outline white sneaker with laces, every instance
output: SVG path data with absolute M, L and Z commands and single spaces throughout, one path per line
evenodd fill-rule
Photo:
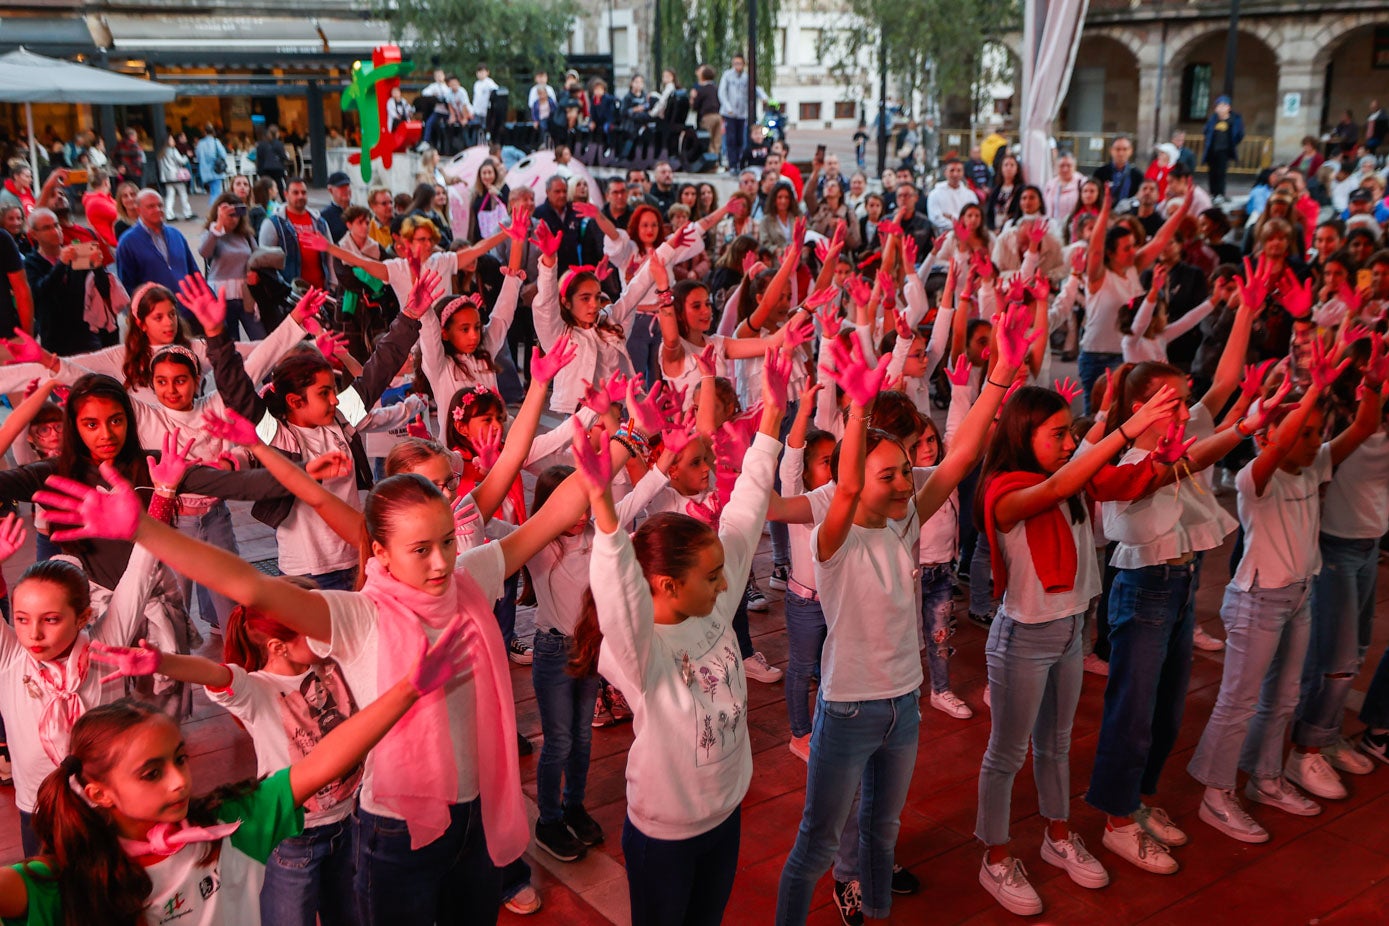
M 1211 788 L 1206 788 L 1198 814 L 1200 819 L 1230 837 L 1243 842 L 1254 844 L 1267 842 L 1270 837 L 1268 832 L 1245 811 L 1234 791 Z
M 1035 915 L 1042 912 L 1043 904 L 1040 897 L 1027 879 L 1026 869 L 1020 860 L 1010 857 L 998 864 L 990 865 L 986 855 L 981 865 L 979 879 L 982 886 L 1008 911 L 1021 916 Z
M 1207 634 L 1199 625 L 1194 629 L 1193 643 L 1196 648 L 1204 651 L 1213 652 L 1217 652 L 1223 650 L 1225 646 L 1225 641 Z
M 1042 859 L 1056 867 L 1063 869 L 1074 882 L 1083 887 L 1097 889 L 1107 886 L 1110 880 L 1109 874 L 1100 861 L 1090 853 L 1079 836 L 1074 833 L 1069 833 L 1066 839 L 1057 841 L 1052 839 L 1049 834 L 1045 834 L 1041 850 Z
M 1134 820 L 1153 838 L 1169 847 L 1185 846 L 1189 839 L 1186 833 L 1176 826 L 1166 812 L 1160 808 L 1141 805 L 1139 810 L 1133 815 Z
M 769 587 L 775 590 L 786 592 L 788 585 L 787 581 L 789 577 L 789 565 L 785 564 L 774 565 L 769 580 Z
M 1369 775 L 1376 769 L 1374 763 L 1369 757 L 1358 751 L 1344 738 L 1339 738 L 1334 744 L 1322 748 L 1321 752 L 1332 767 L 1339 771 L 1359 775 Z
M 757 585 L 754 580 L 749 579 L 749 583 L 745 592 L 745 598 L 748 611 L 760 613 L 768 611 L 769 603 L 765 596 Z
M 519 637 L 513 639 L 508 646 L 508 656 L 511 662 L 518 665 L 531 665 L 533 661 L 533 650 L 531 644 Z
M 1329 800 L 1339 800 L 1348 797 L 1348 792 L 1337 773 L 1325 756 L 1320 753 L 1308 753 L 1293 749 L 1289 754 L 1284 766 L 1284 776 L 1288 782 L 1297 785 L 1317 797 Z
M 1141 825 L 1135 822 L 1126 826 L 1115 828 L 1106 827 L 1102 840 L 1104 846 L 1125 860 L 1148 872 L 1164 875 L 1175 874 L 1180 867 L 1165 845 L 1152 837 Z
M 1303 795 L 1282 776 L 1272 779 L 1249 779 L 1245 789 L 1245 795 L 1250 800 L 1272 806 L 1291 814 L 1302 816 L 1314 816 L 1320 814 L 1322 810 L 1321 806 Z
M 942 692 L 931 691 L 930 700 L 930 706 L 957 719 L 968 719 L 973 717 L 973 710 L 960 698 L 952 691 L 948 689 Z
M 749 678 L 762 683 L 770 684 L 779 681 L 783 676 L 782 670 L 770 665 L 763 654 L 759 651 L 744 660 L 745 675 Z

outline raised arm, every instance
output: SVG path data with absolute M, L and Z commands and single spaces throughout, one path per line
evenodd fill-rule
M 297 232 L 300 248 L 312 251 L 325 251 L 348 266 L 360 269 L 377 279 L 387 283 L 389 279 L 388 269 L 385 262 L 365 257 L 348 250 L 330 241 L 316 231 L 302 230 Z
M 841 445 L 835 492 L 825 519 L 816 535 L 816 558 L 821 561 L 829 560 L 844 544 L 854 520 L 865 483 L 866 445 L 869 414 L 884 379 L 888 357 L 880 358 L 876 367 L 869 365 L 856 339 L 848 351 L 836 342 L 834 349 L 836 369 L 826 371 L 850 396 L 850 408 Z
M 1190 209 L 1194 194 L 1195 184 L 1191 182 L 1183 199 L 1177 210 L 1171 214 L 1153 237 L 1135 254 L 1135 266 L 1141 271 L 1154 263 L 1174 237 L 1178 228 Z
M 1113 205 L 1111 187 L 1105 183 L 1102 206 L 1091 232 L 1086 251 L 1086 277 L 1089 291 L 1095 291 L 1102 285 L 1106 271 L 1104 262 L 1105 252 L 1105 240 Z

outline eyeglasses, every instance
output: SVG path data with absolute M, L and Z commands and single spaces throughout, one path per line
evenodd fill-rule
M 441 483 L 437 481 L 433 483 L 441 492 L 448 493 L 452 493 L 458 488 L 461 483 L 462 478 L 461 474 L 454 473 L 448 479 Z
M 49 424 L 34 425 L 30 427 L 31 432 L 39 436 L 51 436 L 61 434 L 62 428 L 62 423 L 47 423 Z

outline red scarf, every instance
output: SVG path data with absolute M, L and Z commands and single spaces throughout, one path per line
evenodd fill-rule
M 1078 567 L 1077 551 L 1066 513 L 1060 503 L 1024 520 L 1023 524 L 1029 552 L 1044 590 L 1048 593 L 1062 593 L 1073 589 Z M 1043 483 L 1047 477 L 1039 473 L 1013 471 L 994 475 L 986 485 L 984 517 L 986 533 L 989 541 L 996 596 L 1001 596 L 1007 584 L 1007 568 L 998 534 L 995 514 L 998 501 L 1005 495 Z

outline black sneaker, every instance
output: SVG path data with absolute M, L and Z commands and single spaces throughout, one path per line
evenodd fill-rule
M 988 629 L 993 622 L 995 616 L 991 613 L 979 614 L 971 612 L 967 615 L 970 621 L 983 628 Z
M 570 831 L 581 844 L 587 847 L 595 846 L 604 842 L 604 833 L 600 825 L 586 812 L 585 808 L 580 805 L 574 807 L 566 806 L 563 811 L 563 821 Z
M 894 863 L 891 882 L 891 893 L 901 895 L 911 895 L 916 893 L 920 890 L 921 884 L 920 879 L 903 866 Z
M 846 882 L 834 880 L 833 893 L 836 906 L 845 926 L 860 926 L 865 922 L 861 910 L 862 901 L 860 884 L 857 880 Z
M 585 847 L 571 832 L 564 822 L 559 821 L 551 823 L 536 822 L 535 841 L 541 848 L 560 861 L 571 862 L 580 859 L 585 853 Z
M 518 731 L 517 736 L 518 755 L 523 757 L 531 755 L 534 751 L 534 746 L 527 738 Z

